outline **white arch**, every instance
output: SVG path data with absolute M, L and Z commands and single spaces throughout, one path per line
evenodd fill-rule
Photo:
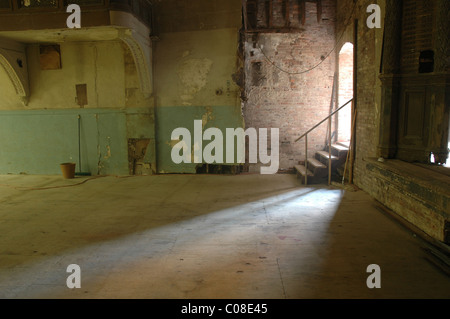
M 149 27 L 140 22 L 130 13 L 118 11 L 111 11 L 110 14 L 111 25 L 114 25 L 118 27 L 118 37 L 127 45 L 130 50 L 134 60 L 140 83 L 140 87 L 142 92 L 147 98 L 151 96 L 153 90 L 151 69 L 152 67 L 152 51 L 151 42 L 149 37 L 150 31 Z
M 16 92 L 16 93 L 24 104 L 24 105 L 28 105 L 29 93 L 28 77 L 25 66 L 24 69 L 26 70 L 20 69 L 16 60 L 15 62 L 13 57 L 9 54 L 7 50 L 0 48 L 0 65 L 3 67 L 12 83 Z
M 138 74 L 142 93 L 148 98 L 152 93 L 152 89 L 150 69 L 150 59 L 144 52 L 140 43 L 131 36 L 123 34 L 119 37 L 129 48 L 134 60 L 136 69 Z

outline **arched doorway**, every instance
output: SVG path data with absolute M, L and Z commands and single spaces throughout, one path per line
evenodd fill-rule
M 338 76 L 338 107 L 344 104 L 348 101 L 353 98 L 353 71 L 354 73 L 353 64 L 353 43 L 347 42 L 342 47 L 339 53 Z M 352 111 L 350 103 L 338 113 L 338 120 L 337 141 L 340 142 L 347 143 L 350 141 L 351 133 Z

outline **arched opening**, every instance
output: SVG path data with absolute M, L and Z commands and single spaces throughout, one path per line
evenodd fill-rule
M 338 76 L 338 106 L 342 105 L 353 98 L 353 48 L 353 43 L 347 42 L 342 47 L 339 53 Z M 352 110 L 350 104 L 338 112 L 337 131 L 337 141 L 346 143 L 350 142 L 351 132 Z

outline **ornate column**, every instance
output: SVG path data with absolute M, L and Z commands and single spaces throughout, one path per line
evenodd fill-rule
M 382 95 L 380 121 L 379 141 L 378 150 L 378 156 L 386 158 L 394 158 L 397 148 L 397 133 L 400 85 L 401 45 L 402 15 L 402 0 L 396 0 L 394 1 L 386 1 L 386 10 L 384 26 L 384 39 L 382 61 L 382 74 L 379 76 L 382 83 Z
M 449 107 L 450 95 L 450 41 L 449 37 L 450 29 L 450 1 L 446 0 L 436 0 L 435 37 L 434 41 L 435 61 L 434 71 L 436 79 L 434 81 L 433 97 L 431 111 L 431 126 L 433 129 L 430 136 L 429 145 L 429 150 L 434 153 L 436 163 L 445 163 L 448 157 L 448 146 L 450 126 L 450 111 Z

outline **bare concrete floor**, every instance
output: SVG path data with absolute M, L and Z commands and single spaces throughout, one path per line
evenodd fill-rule
M 0 176 L 0 298 L 169 298 L 242 299 L 265 298 L 273 299 L 322 298 L 450 298 L 450 278 L 425 259 L 420 239 L 381 211 L 378 204 L 362 191 L 346 191 L 332 187 L 302 187 L 293 175 L 248 175 L 226 176 L 194 175 L 164 175 L 120 178 L 114 177 L 64 179 L 60 176 Z M 381 288 L 369 289 L 366 284 L 367 268 L 372 263 L 381 267 Z M 81 289 L 69 289 L 66 284 L 69 264 L 78 264 L 81 270 Z

